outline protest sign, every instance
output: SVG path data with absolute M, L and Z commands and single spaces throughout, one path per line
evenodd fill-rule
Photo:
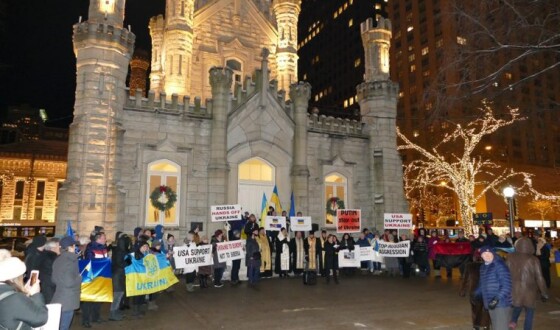
M 278 216 L 267 216 L 265 219 L 265 225 L 264 227 L 266 231 L 280 231 L 282 227 L 283 228 L 286 228 L 286 217 Z
M 217 205 L 211 206 L 211 221 L 214 222 L 233 221 L 242 219 L 241 206 L 237 204 L 235 205 Z
M 412 214 L 396 213 L 384 213 L 384 229 L 413 229 L 412 218 Z
M 174 284 L 178 282 L 178 280 L 174 274 L 166 255 L 161 253 L 159 254 L 149 254 L 141 259 L 132 258 L 129 266 L 125 267 L 126 285 L 126 292 L 127 296 L 139 296 L 159 292 L 165 290 Z
M 365 246 L 367 247 L 359 247 L 359 260 L 362 261 L 369 261 L 374 260 L 375 257 L 373 247 L 369 246 Z
M 357 209 L 351 210 L 353 209 L 337 209 L 337 233 L 355 233 L 361 231 L 361 210 Z
M 381 240 L 379 243 L 379 251 L 378 251 L 381 256 L 388 257 L 408 257 L 410 249 L 410 241 L 409 240 L 396 243 L 383 242 Z
M 191 269 L 195 269 L 200 266 L 213 265 L 212 250 L 212 245 L 207 245 L 197 246 L 193 244 L 182 246 L 174 247 L 173 252 L 173 256 L 175 263 L 176 268 Z
M 218 262 L 225 262 L 233 260 L 241 259 L 245 257 L 244 244 L 245 246 L 245 240 L 237 240 L 233 241 L 223 242 L 216 244 L 216 248 L 218 255 Z
M 347 267 L 360 267 L 360 261 L 359 254 L 360 252 L 356 250 L 351 251 L 349 250 L 341 250 L 338 254 L 338 258 L 339 266 L 340 268 Z
M 290 220 L 291 231 L 295 232 L 298 231 L 311 231 L 312 229 L 312 218 L 310 217 L 291 217 Z

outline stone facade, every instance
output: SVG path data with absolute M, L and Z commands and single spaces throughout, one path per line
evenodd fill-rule
M 202 97 L 191 98 L 181 93 L 168 96 L 164 75 L 160 75 L 145 98 L 139 90 L 131 95 L 123 85 L 134 38 L 122 26 L 122 20 L 111 19 L 115 25 L 110 26 L 100 19 L 77 24 L 74 29 L 78 71 L 78 85 L 74 123 L 71 127 L 67 181 L 62 189 L 58 220 L 73 219 L 79 232 L 90 232 L 94 225 L 103 225 L 110 234 L 118 230 L 132 231 L 134 227 L 149 227 L 159 223 L 183 235 L 194 222 L 203 223 L 205 233 L 221 227 L 222 223 L 211 223 L 209 219 L 210 206 L 220 204 L 234 204 L 247 198 L 241 190 L 243 175 L 257 175 L 243 172 L 245 162 L 256 158 L 271 167 L 271 184 L 277 186 L 282 205 L 287 208 L 293 190 L 297 210 L 311 216 L 321 227 L 325 227 L 326 177 L 335 174 L 345 179 L 342 190 L 347 208 L 362 208 L 363 226 L 382 228 L 382 212 L 406 212 L 408 208 L 404 198 L 401 165 L 396 148 L 395 126 L 397 85 L 387 79 L 369 80 L 358 87 L 364 122 L 321 116 L 307 109 L 312 86 L 303 82 L 291 85 L 287 94 L 279 84 L 284 80 L 278 74 L 278 53 L 273 46 L 271 51 L 261 46 L 270 46 L 269 33 L 276 33 L 270 24 L 270 31 L 259 30 L 258 22 L 270 19 L 262 9 L 263 2 L 223 0 L 204 4 L 194 15 L 195 35 L 203 36 L 192 54 L 196 56 L 201 47 L 234 45 L 228 51 L 239 50 L 235 58 L 248 58 L 246 69 L 257 67 L 248 79 L 236 83 L 235 70 L 223 66 L 226 56 L 211 52 L 215 58 L 196 66 L 199 73 L 191 72 L 190 92 L 198 91 Z M 208 23 L 221 17 L 222 21 L 213 31 L 229 36 L 244 24 L 252 23 L 252 33 L 223 43 L 219 36 L 198 34 L 196 22 L 209 12 Z M 161 185 L 172 187 L 179 197 L 170 212 L 159 212 L 152 207 L 147 197 Z M 292 11 L 299 1 L 277 1 Z M 152 57 L 152 74 L 164 71 Z M 170 24 L 161 17 L 151 21 L 151 26 Z M 84 28 L 88 29 L 85 40 L 81 37 Z M 117 8 L 124 6 L 124 0 L 118 0 Z M 109 30 L 114 31 L 112 39 L 105 34 Z M 244 45 L 245 39 L 252 40 L 251 46 Z M 380 65 L 372 59 L 366 65 Z M 383 21 L 379 28 L 388 33 Z M 186 50 L 177 54 L 189 57 Z M 65 228 L 59 224 L 57 231 L 62 232 Z M 258 215 L 261 209 L 249 209 Z M 154 38 L 154 43 L 162 43 L 161 39 Z M 193 1 L 185 1 L 187 9 Z M 264 191 L 269 199 L 272 191 Z M 273 11 L 278 18 L 278 6 Z M 237 34 L 243 35 L 244 27 Z

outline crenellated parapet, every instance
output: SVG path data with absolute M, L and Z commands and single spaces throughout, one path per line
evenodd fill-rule
M 357 86 L 357 90 L 358 100 L 366 100 L 372 98 L 384 97 L 389 98 L 396 98 L 399 91 L 399 84 L 389 80 L 384 81 L 374 81 L 364 82 Z
M 151 89 L 148 93 L 148 97 L 143 97 L 142 90 L 137 89 L 134 94 L 128 97 L 125 104 L 124 109 L 128 111 L 135 111 L 148 112 L 166 115 L 178 115 L 197 118 L 211 118 L 212 110 L 212 100 L 207 99 L 203 105 L 199 97 L 195 97 L 192 104 L 190 96 L 185 96 L 180 100 L 178 94 L 172 94 L 169 98 L 165 93 L 161 93 L 156 96 L 156 92 Z
M 74 40 L 74 50 L 77 54 L 77 48 L 85 47 L 85 43 L 90 42 L 94 40 L 99 45 L 106 43 L 112 47 L 117 44 L 121 52 L 130 58 L 134 50 L 135 35 L 127 29 L 114 26 L 109 24 L 86 21 L 75 24 L 73 36 Z
M 338 118 L 319 114 L 317 110 L 313 113 L 308 115 L 308 130 L 313 132 L 357 137 L 364 138 L 369 137 L 363 131 L 363 125 L 360 121 L 343 118 Z

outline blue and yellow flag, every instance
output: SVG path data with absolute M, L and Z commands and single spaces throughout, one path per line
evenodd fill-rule
M 271 196 L 270 203 L 273 204 L 274 204 L 275 210 L 277 213 L 277 215 L 281 215 L 282 211 L 282 209 L 278 193 L 277 186 L 275 185 L 273 189 L 273 192 Z
M 263 191 L 263 195 L 261 205 L 261 210 L 260 223 L 260 227 L 264 227 L 265 219 L 265 218 L 267 215 L 268 208 L 267 204 L 267 199 L 265 194 Z
M 290 200 L 290 204 L 289 217 L 295 217 L 296 215 L 295 204 L 295 200 L 293 191 L 292 191 Z
M 126 292 L 127 296 L 133 296 L 144 295 L 158 292 L 166 289 L 179 281 L 173 273 L 173 272 L 169 262 L 164 254 L 158 253 L 160 254 L 148 254 L 143 259 L 137 260 L 132 257 L 132 263 L 125 268 L 126 280 Z
M 80 300 L 90 302 L 113 302 L 113 289 L 112 280 L 111 261 L 108 257 L 103 259 L 81 260 L 79 262 L 79 268 L 82 279 Z

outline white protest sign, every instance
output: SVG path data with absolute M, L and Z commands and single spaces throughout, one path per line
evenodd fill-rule
M 311 231 L 312 229 L 312 218 L 310 217 L 291 217 L 290 220 L 291 231 L 295 232 L 298 231 Z
M 218 262 L 225 262 L 233 260 L 241 259 L 245 257 L 244 244 L 245 246 L 245 240 L 233 240 L 235 241 L 222 242 L 216 244 L 216 248 L 218 255 Z
M 367 261 L 374 260 L 375 257 L 373 247 L 369 246 L 365 246 L 367 247 L 360 247 L 359 250 L 359 260 L 362 261 Z
M 48 313 L 48 318 L 47 323 L 40 327 L 34 328 L 31 329 L 38 330 L 58 330 L 59 328 L 61 316 L 61 304 L 57 303 L 53 303 L 55 304 L 46 304 L 45 306 L 47 307 Z
M 197 246 L 194 244 L 190 244 L 189 246 L 185 245 L 185 246 L 174 247 L 173 251 L 173 255 L 175 262 L 176 268 L 181 268 L 190 270 L 195 269 L 200 266 L 213 265 L 212 250 L 212 245 L 207 245 Z
M 211 221 L 214 222 L 233 221 L 242 219 L 241 206 L 237 204 L 235 205 L 217 205 L 211 206 Z
M 384 213 L 384 229 L 413 229 L 412 218 L 412 214 L 400 213 Z
M 339 267 L 343 268 L 344 267 L 360 267 L 359 251 L 355 250 L 352 251 L 348 250 L 341 250 L 338 255 Z
M 265 219 L 265 223 L 264 227 L 266 231 L 280 231 L 282 227 L 283 228 L 286 228 L 286 217 L 278 216 L 267 216 Z
M 381 240 L 379 243 L 379 255 L 386 257 L 408 257 L 410 249 L 410 241 L 409 240 L 396 243 L 383 242 Z

